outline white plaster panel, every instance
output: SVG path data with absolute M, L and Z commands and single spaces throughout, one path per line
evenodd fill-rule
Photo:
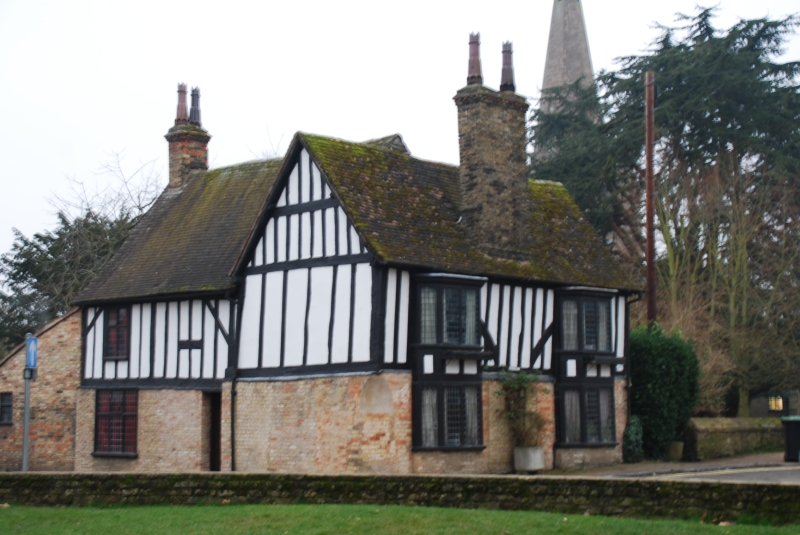
M 155 305 L 156 309 L 155 326 L 155 350 L 153 366 L 154 366 L 153 377 L 161 379 L 164 375 L 165 351 L 166 329 L 166 303 L 161 302 Z
M 322 190 L 321 198 L 325 199 L 331 197 L 331 192 L 319 169 L 312 160 L 311 166 L 312 164 L 314 177 L 318 179 L 321 184 L 321 192 Z
M 351 267 L 346 265 L 337 267 L 335 302 L 333 335 L 332 346 L 332 354 L 331 359 L 332 363 L 344 363 L 348 361 L 349 341 L 350 311 L 351 273 Z
M 304 166 L 304 170 L 307 170 L 310 196 L 310 201 L 320 200 L 322 198 L 321 193 L 321 186 L 320 177 L 316 169 L 316 166 L 312 164 L 309 157 L 307 162 Z
M 242 316 L 240 345 L 239 350 L 239 368 L 246 369 L 257 368 L 258 361 L 261 301 L 262 297 L 262 274 L 251 275 L 246 278 Z
M 287 272 L 285 341 L 284 366 L 299 366 L 303 364 L 303 355 L 305 343 L 305 321 L 308 286 L 308 269 L 297 269 Z
M 167 307 L 168 313 L 167 348 L 167 378 L 175 378 L 177 373 L 178 345 L 178 302 L 170 302 Z
M 150 377 L 151 371 L 150 367 L 151 345 L 151 341 L 152 305 L 148 303 L 142 305 L 141 328 L 141 337 L 140 354 L 141 356 L 139 368 L 140 377 Z
M 267 223 L 265 232 L 266 246 L 266 263 L 271 264 L 275 262 L 275 219 L 271 217 Z
M 298 260 L 299 248 L 299 214 L 294 214 L 289 217 L 289 246 L 288 261 Z
M 576 360 L 574 359 L 569 359 L 566 363 L 566 373 L 567 377 L 576 377 L 577 375 L 577 369 Z
M 349 254 L 348 243 L 347 237 L 348 237 L 348 223 L 346 215 L 340 206 L 336 208 L 338 224 L 338 255 L 345 255 Z
M 331 310 L 331 295 L 333 280 L 333 267 L 319 267 L 311 269 L 311 300 L 309 308 L 308 327 L 309 336 L 306 362 L 310 365 L 328 364 L 328 338 Z
M 263 264 L 262 259 L 263 261 L 263 238 L 258 241 L 254 254 L 252 265 L 259 266 Z
M 179 349 L 178 354 L 178 363 L 176 377 L 183 379 L 189 378 L 191 361 L 190 363 L 190 350 L 186 349 Z
M 616 351 L 617 357 L 624 357 L 625 353 L 626 333 L 625 334 L 626 316 L 627 311 L 626 306 L 625 297 L 618 297 L 617 326 L 617 333 L 618 341 Z
M 104 379 L 116 379 L 116 361 L 105 361 L 104 364 Z
M 277 218 L 277 231 L 278 249 L 277 262 L 285 262 L 287 258 L 286 256 L 287 252 L 287 218 L 284 216 Z
M 329 208 L 324 211 L 325 223 L 325 256 L 335 256 L 336 252 L 336 226 L 335 228 L 336 209 L 332 208 Z
M 201 368 L 203 355 L 203 351 L 200 349 L 193 349 L 190 353 L 190 377 L 195 379 L 201 377 Z
M 508 347 L 510 316 L 510 310 L 511 286 L 503 286 L 503 306 L 501 312 L 501 329 L 499 345 L 499 366 L 506 366 L 508 362 Z
M 210 310 L 205 310 L 205 314 L 203 322 L 203 357 L 201 374 L 203 378 L 210 379 L 215 377 L 214 362 L 214 343 L 216 327 L 216 323 L 213 315 Z M 221 332 L 218 337 L 222 338 Z
M 116 368 L 116 378 L 121 379 L 128 378 L 129 368 L 129 361 L 123 360 L 117 361 Z
M 587 363 L 586 368 L 586 377 L 597 377 L 598 375 L 598 371 L 597 364 L 595 363 Z
M 393 363 L 395 358 L 394 351 L 395 321 L 396 316 L 397 284 L 397 270 L 393 269 L 389 269 L 387 273 L 387 283 L 386 287 L 387 291 L 386 299 L 385 322 L 384 331 L 385 335 L 384 344 L 384 361 L 387 363 Z
M 280 367 L 281 337 L 283 314 L 283 272 L 272 272 L 267 274 L 266 281 L 265 314 L 263 329 L 263 367 Z
M 372 267 L 368 264 L 358 264 L 356 267 L 356 288 L 354 317 L 353 338 L 353 362 L 366 362 L 370 360 L 371 308 L 372 302 Z
M 611 369 L 610 365 L 606 364 L 604 364 L 600 366 L 600 373 L 601 377 L 610 377 L 611 375 Z
M 476 375 L 478 372 L 478 360 L 464 360 L 464 375 Z
M 489 291 L 491 292 L 490 297 L 490 304 L 487 325 L 487 329 L 495 344 L 499 344 L 497 333 L 498 317 L 500 293 L 500 286 L 497 284 L 491 284 Z
M 400 364 L 407 362 L 407 348 L 408 332 L 409 310 L 410 277 L 409 272 L 403 271 L 401 273 L 400 300 L 398 328 L 397 360 Z
M 358 234 L 356 230 L 352 225 L 347 225 L 350 233 L 351 253 L 353 254 L 357 254 L 362 252 L 361 241 Z
M 288 198 L 287 200 L 289 205 L 293 205 L 298 204 L 299 200 L 299 190 L 298 167 L 299 166 L 295 165 L 290 174 L 288 182 Z
M 191 312 L 191 340 L 201 340 L 203 335 L 202 329 L 203 313 L 203 305 L 201 300 L 193 300 L 191 304 L 192 309 Z
M 94 378 L 94 349 L 97 324 L 93 327 L 86 332 L 85 343 L 84 347 L 85 351 L 84 374 L 84 378 Z M 97 309 L 95 308 L 87 308 L 86 317 L 86 325 L 90 324 L 96 313 Z
M 447 359 L 445 362 L 445 374 L 451 375 L 455 375 L 460 374 L 460 361 L 455 359 Z
M 216 378 L 223 378 L 228 364 L 228 345 L 221 333 L 218 335 L 217 352 L 217 361 Z M 219 319 L 227 332 L 230 333 L 230 301 L 226 300 L 221 300 L 219 303 L 218 313 Z
M 512 316 L 513 320 L 511 324 L 510 337 L 511 335 L 511 352 L 509 356 L 509 366 L 515 369 L 519 368 L 519 345 L 523 326 L 522 321 L 522 301 L 523 289 L 520 287 L 513 287 L 513 305 Z
M 311 257 L 311 240 L 312 236 L 311 215 L 308 211 L 300 215 L 301 228 L 302 232 L 301 233 L 301 254 L 300 258 L 307 259 Z
M 549 327 L 552 325 L 553 319 L 553 313 L 555 306 L 555 294 L 553 290 L 548 290 L 547 299 L 547 307 L 545 320 L 545 324 Z M 544 349 L 544 369 L 548 370 L 551 369 L 552 351 L 552 344 L 553 338 L 552 335 L 546 343 Z
M 180 309 L 179 312 L 179 321 L 180 325 L 179 334 L 179 340 L 189 340 L 189 301 L 181 301 L 179 304 Z
M 433 355 L 425 355 L 423 358 L 423 374 L 432 374 L 434 371 L 434 363 L 433 359 L 434 359 Z
M 95 323 L 94 352 L 94 378 L 102 378 L 103 374 L 103 357 L 104 335 L 104 331 L 103 327 L 104 321 L 104 313 L 102 310 L 98 313 L 98 317 Z
M 320 210 L 313 212 L 313 246 L 312 257 L 319 258 L 323 256 L 323 244 L 325 238 L 323 234 L 323 224 L 324 212 Z
M 481 321 L 486 322 L 486 310 L 488 287 L 488 283 L 484 283 L 481 287 L 480 294 L 480 308 L 479 312 Z
M 532 337 L 532 322 L 536 320 L 533 316 L 535 310 L 534 295 L 534 290 L 531 288 L 525 288 L 525 318 L 523 326 L 523 338 L 522 343 L 521 368 L 527 369 L 531 367 Z
M 286 189 L 284 188 L 280 196 L 276 205 L 278 207 L 282 207 L 287 205 L 287 198 Z
M 130 326 L 131 330 L 130 341 L 130 357 L 129 361 L 130 365 L 126 372 L 125 377 L 135 378 L 139 378 L 140 351 L 141 349 L 141 305 L 132 305 L 131 310 Z
M 299 183 L 300 185 L 298 198 L 300 203 L 308 202 L 310 200 L 309 191 L 310 182 L 309 179 L 309 156 L 306 150 L 302 148 L 300 158 L 301 166 L 299 170 Z

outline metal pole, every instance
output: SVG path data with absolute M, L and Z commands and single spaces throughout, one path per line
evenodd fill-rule
M 654 115 L 655 85 L 653 72 L 647 72 L 645 81 L 646 89 L 646 114 L 645 119 L 646 125 L 646 145 L 645 149 L 646 165 L 646 278 L 647 312 L 648 325 L 656 320 L 656 288 L 654 232 L 654 197 L 655 193 L 653 167 L 653 155 L 655 138 L 654 129 Z
M 32 370 L 26 367 L 24 370 L 24 406 L 23 441 L 22 472 L 28 472 L 29 428 L 30 410 L 30 379 L 31 381 Z

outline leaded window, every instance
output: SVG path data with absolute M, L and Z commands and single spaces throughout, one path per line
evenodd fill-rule
M 137 438 L 138 398 L 138 391 L 133 389 L 124 390 L 98 390 L 96 401 L 96 423 L 95 454 L 103 454 L 129 456 L 136 454 Z
M 581 351 L 612 352 L 611 300 L 607 298 L 581 297 L 566 297 L 561 300 L 561 349 L 565 351 Z
M 562 391 L 564 412 L 563 419 L 564 425 L 562 441 L 569 444 L 588 443 L 613 443 L 615 439 L 613 392 L 611 388 L 567 388 Z
M 421 408 L 421 439 L 419 445 L 425 448 L 450 448 L 480 446 L 482 442 L 481 423 L 481 384 L 466 385 L 443 382 L 438 384 L 427 384 L 422 386 L 420 398 Z
M 0 424 L 12 424 L 12 400 L 13 398 L 11 393 L 2 393 L 0 396 Z
M 130 307 L 107 307 L 104 312 L 105 316 L 105 333 L 104 358 L 109 359 L 129 359 L 130 314 Z
M 479 291 L 477 287 L 464 287 L 444 285 L 420 285 L 419 290 L 419 341 L 423 344 L 440 344 L 477 346 L 481 344 L 479 307 Z

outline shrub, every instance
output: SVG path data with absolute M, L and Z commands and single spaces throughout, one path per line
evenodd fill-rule
M 691 414 L 698 400 L 698 389 L 699 371 L 697 357 L 691 344 L 683 339 L 678 331 L 667 336 L 657 323 L 648 328 L 640 327 L 633 331 L 630 338 L 630 374 L 631 380 L 630 399 L 632 412 L 640 417 L 642 428 L 642 443 L 645 455 L 649 458 L 663 458 L 667 452 L 671 441 L 681 438 L 688 425 Z
M 633 415 L 624 432 L 623 439 L 623 461 L 626 463 L 636 463 L 641 462 L 644 458 L 644 454 L 642 442 L 642 426 L 638 416 Z
M 502 371 L 500 377 L 501 390 L 497 391 L 496 395 L 504 397 L 504 408 L 502 415 L 509 423 L 512 439 L 515 447 L 535 447 L 541 445 L 543 431 L 546 426 L 547 422 L 538 410 L 537 403 L 537 397 L 540 386 L 538 385 L 539 373 L 521 371 L 517 372 Z

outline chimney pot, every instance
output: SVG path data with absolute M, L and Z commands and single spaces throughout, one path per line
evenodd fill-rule
M 178 84 L 178 106 L 175 124 L 168 132 L 165 137 L 169 144 L 169 188 L 177 188 L 186 183 L 192 170 L 208 170 L 208 151 L 207 146 L 211 137 L 200 125 L 199 88 L 193 88 L 191 109 L 187 118 L 186 107 L 186 84 Z
M 198 126 L 202 126 L 201 121 L 201 115 L 199 102 L 200 96 L 200 91 L 198 87 L 192 89 L 191 100 L 191 106 L 189 118 L 189 123 Z
M 502 50 L 503 59 L 502 68 L 502 72 L 500 90 L 503 91 L 508 91 L 515 92 L 516 88 L 515 89 L 514 73 L 512 57 L 513 51 L 511 42 L 504 42 Z
M 186 124 L 189 122 L 188 118 L 186 97 L 187 87 L 185 83 L 180 83 L 178 86 L 178 101 L 176 117 L 175 122 L 176 125 L 181 124 Z
M 470 33 L 469 50 L 469 59 L 468 70 L 467 85 L 483 85 L 482 71 L 480 59 L 480 32 L 474 34 Z

